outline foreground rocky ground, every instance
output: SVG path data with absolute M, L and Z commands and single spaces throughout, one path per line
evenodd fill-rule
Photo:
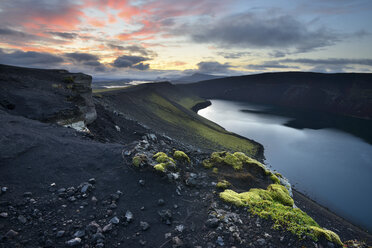
M 221 201 L 219 197 L 221 190 L 216 188 L 217 178 L 215 174 L 201 165 L 203 160 L 210 156 L 209 150 L 183 143 L 171 137 L 158 133 L 144 125 L 96 102 L 97 119 L 88 126 L 90 133 L 80 132 L 51 123 L 44 123 L 37 119 L 27 119 L 27 110 L 14 113 L 4 105 L 0 109 L 0 247 L 338 247 L 324 238 L 317 242 L 306 237 L 300 239 L 288 231 L 272 229 L 273 223 L 270 219 L 262 219 L 248 212 L 246 208 L 239 208 Z M 371 244 L 371 236 L 348 223 L 298 193 L 294 192 L 295 204 L 304 210 L 322 226 L 338 233 L 343 241 L 355 239 Z M 191 163 L 181 162 L 177 163 L 178 173 L 162 173 L 155 170 L 146 162 L 137 167 L 133 165 L 133 156 L 139 153 L 145 154 L 150 161 L 154 153 L 163 152 L 172 155 L 175 150 L 182 150 L 190 157 Z M 266 186 L 265 182 L 254 178 L 248 183 L 235 175 L 230 175 L 237 190 L 246 190 L 251 187 Z M 71 93 L 70 89 L 65 89 L 67 94 Z M 358 247 L 368 247 L 360 243 Z

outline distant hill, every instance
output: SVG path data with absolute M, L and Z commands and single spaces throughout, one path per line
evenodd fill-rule
M 206 74 L 199 73 L 195 73 L 189 76 L 185 76 L 177 79 L 172 80 L 172 83 L 177 84 L 193 83 L 201 81 L 210 80 L 214 79 L 223 78 L 223 76 L 219 76 Z
M 242 76 L 222 78 L 184 85 L 178 86 L 184 89 L 190 90 L 200 96 L 209 99 L 213 98 L 230 100 L 245 101 L 282 106 L 292 107 L 300 109 L 309 109 L 340 114 L 355 117 L 366 119 L 372 119 L 372 74 L 364 73 L 343 73 L 331 74 L 304 72 L 282 72 L 278 73 L 270 73 Z

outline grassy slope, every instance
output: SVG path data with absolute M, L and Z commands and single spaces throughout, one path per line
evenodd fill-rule
M 194 105 L 205 101 L 205 100 L 192 94 L 179 90 L 171 84 L 161 83 L 163 84 L 152 84 L 134 87 L 128 89 L 100 92 L 103 96 L 103 98 L 112 102 L 116 105 L 115 108 L 124 113 L 136 119 L 153 129 L 164 134 L 178 139 L 186 143 L 211 150 L 217 150 L 225 149 L 233 151 L 242 151 L 254 157 L 262 157 L 262 146 L 255 142 L 236 135 L 225 130 L 216 124 L 194 113 L 191 109 Z

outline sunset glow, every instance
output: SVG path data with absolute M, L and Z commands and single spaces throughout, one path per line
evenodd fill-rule
M 236 75 L 272 71 L 290 71 L 297 70 L 331 72 L 372 72 L 372 14 L 372 2 L 368 0 L 315 0 L 311 1 L 239 0 L 226 1 L 218 0 L 105 0 L 1 0 L 0 5 L 0 63 L 23 66 L 47 68 L 63 68 L 73 71 L 81 71 L 100 77 L 126 77 L 149 78 L 171 76 L 198 72 L 221 75 Z

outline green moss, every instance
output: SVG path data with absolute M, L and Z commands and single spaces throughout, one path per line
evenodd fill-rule
M 173 159 L 169 157 L 163 152 L 157 152 L 153 157 L 158 163 L 158 164 L 154 166 L 154 169 L 158 171 L 165 172 L 168 170 L 175 170 L 176 168 L 176 163 Z
M 214 167 L 212 170 L 213 173 L 217 174 L 218 172 L 218 168 Z
M 271 173 L 270 179 L 276 184 L 280 184 L 280 180 L 279 179 L 276 175 L 272 174 Z
M 71 76 L 67 77 L 66 76 L 63 80 L 64 83 L 70 83 L 70 84 L 74 83 L 74 78 Z
M 178 160 L 179 161 L 187 161 L 185 162 L 189 163 L 191 162 L 189 157 L 182 151 L 175 151 L 173 155 L 174 159 Z
M 273 174 L 279 178 L 283 178 L 282 174 L 281 174 L 277 172 L 276 172 Z
M 316 237 L 320 237 L 322 236 L 326 238 L 328 240 L 341 246 L 343 245 L 343 244 L 338 235 L 335 233 L 329 230 L 323 229 L 319 227 L 315 226 L 312 226 L 311 229 L 313 230 L 314 234 Z
M 248 206 L 250 212 L 264 218 L 271 218 L 274 222 L 274 229 L 283 228 L 295 234 L 301 239 L 304 234 L 316 240 L 321 236 L 325 236 L 330 241 L 342 245 L 342 243 L 337 235 L 330 231 L 322 229 L 313 219 L 304 212 L 297 208 L 293 208 L 293 199 L 289 196 L 289 192 L 284 186 L 276 184 L 270 184 L 266 190 L 260 189 L 252 189 L 247 192 L 240 193 L 230 190 L 226 190 L 220 194 L 220 198 L 237 206 Z
M 213 167 L 214 166 L 213 163 L 209 162 L 211 161 L 207 159 L 208 160 L 204 160 L 202 163 L 205 168 L 209 169 Z
M 156 165 L 155 164 L 154 169 L 158 171 L 165 172 L 166 168 L 166 164 L 165 163 L 161 163 Z
M 141 166 L 141 165 L 147 161 L 147 157 L 143 154 L 139 154 L 135 156 L 132 159 L 132 164 L 137 167 Z
M 229 188 L 227 187 L 231 186 L 230 182 L 229 182 L 226 180 L 221 180 L 223 181 L 219 181 L 216 185 L 217 188 L 224 189 Z

